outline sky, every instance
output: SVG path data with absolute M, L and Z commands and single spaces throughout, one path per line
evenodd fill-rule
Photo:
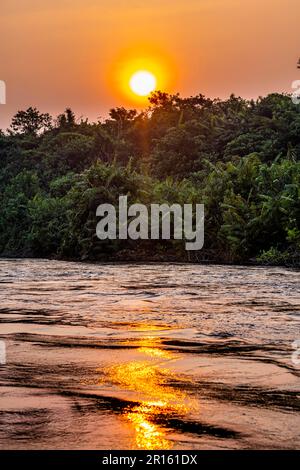
M 128 76 L 136 69 L 151 69 L 157 76 L 157 86 L 164 91 L 188 96 L 201 93 L 212 98 L 226 98 L 232 93 L 247 98 L 255 98 L 271 92 L 291 92 L 291 82 L 300 79 L 300 71 L 295 67 L 300 53 L 300 0 L 152 0 L 148 2 L 142 0 L 1 0 L 0 35 L 0 79 L 6 83 L 6 105 L 0 104 L 0 128 L 7 129 L 12 116 L 19 110 L 34 106 L 43 112 L 48 112 L 55 116 L 70 106 L 79 117 L 88 118 L 92 121 L 106 117 L 110 108 L 120 106 L 139 108 L 147 105 L 146 100 L 141 101 L 128 92 Z

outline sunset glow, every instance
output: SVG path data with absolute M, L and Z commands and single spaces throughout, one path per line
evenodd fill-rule
M 154 48 L 144 45 L 143 47 L 139 46 L 124 49 L 120 54 L 112 58 L 111 63 L 111 67 L 108 67 L 107 74 L 107 87 L 116 97 L 121 102 L 127 105 L 139 108 L 143 108 L 148 105 L 148 98 L 151 92 L 156 90 L 171 91 L 175 86 L 174 81 L 176 81 L 177 75 L 176 67 L 168 54 Z
M 151 92 L 155 90 L 156 86 L 156 79 L 154 75 L 150 72 L 146 71 L 139 71 L 135 73 L 131 76 L 130 83 L 130 87 L 132 91 L 136 94 L 140 96 L 146 96 L 150 94 Z
M 26 460 L 42 467 L 43 461 L 66 468 L 73 462 L 123 470 L 150 465 L 147 470 L 160 470 L 162 466 L 184 466 L 185 470 L 239 462 L 261 463 L 261 450 L 274 450 L 283 463 L 300 448 L 299 394 L 300 390 L 299 274 L 300 264 L 300 0 L 87 0 L 1 0 L 0 30 L 1 46 L 0 95 L 0 287 L 0 452 L 2 467 L 20 462 L 26 451 Z
M 3 0 L 1 4 L 0 28 L 2 37 L 1 62 L 1 80 L 5 81 L 9 98 L 5 107 L 1 107 L 0 124 L 5 129 L 10 123 L 11 117 L 20 109 L 25 109 L 33 104 L 38 108 L 57 115 L 67 106 L 71 106 L 75 113 L 93 120 L 107 116 L 110 108 L 121 106 L 142 109 L 148 106 L 148 96 L 135 93 L 130 86 L 130 79 L 137 71 L 147 71 L 155 76 L 157 90 L 189 96 L 200 92 L 209 97 L 227 98 L 232 93 L 249 99 L 274 91 L 290 92 L 291 81 L 298 79 L 297 63 L 299 51 L 298 28 L 299 0 L 264 0 L 223 0 L 217 3 L 206 0 L 175 0 L 171 2 L 127 2 L 120 0 L 108 2 L 92 0 L 57 1 Z M 255 39 L 252 31 L 255 23 Z

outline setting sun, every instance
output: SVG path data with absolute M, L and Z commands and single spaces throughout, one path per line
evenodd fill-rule
M 138 109 L 145 108 L 148 104 L 148 99 L 151 92 L 158 90 L 166 92 L 171 92 L 176 88 L 176 84 L 178 80 L 178 71 L 175 63 L 169 54 L 156 48 L 145 45 L 143 47 L 134 45 L 134 47 L 126 48 L 113 58 L 110 65 L 107 69 L 106 78 L 106 84 L 107 88 L 110 92 L 119 102 Z
M 129 84 L 132 91 L 139 96 L 146 96 L 150 94 L 151 92 L 155 90 L 156 86 L 156 79 L 154 75 L 150 72 L 143 70 L 142 71 L 138 71 L 131 76 Z

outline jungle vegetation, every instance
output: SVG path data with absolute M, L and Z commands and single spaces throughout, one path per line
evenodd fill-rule
M 0 256 L 26 256 L 89 260 L 169 260 L 201 262 L 282 264 L 295 266 L 300 264 L 300 106 L 293 103 L 289 95 L 273 94 L 250 101 L 232 95 L 228 100 L 210 99 L 202 95 L 186 98 L 157 91 L 150 96 L 148 108 L 141 112 L 119 108 L 111 109 L 108 119 L 93 123 L 76 117 L 70 108 L 56 118 L 32 108 L 18 112 L 13 118 L 9 129 L 0 132 Z M 200 252 L 185 252 L 183 241 L 120 240 L 100 241 L 96 236 L 96 207 L 102 203 L 118 204 L 118 195 L 127 195 L 130 203 L 205 203 L 205 247 Z

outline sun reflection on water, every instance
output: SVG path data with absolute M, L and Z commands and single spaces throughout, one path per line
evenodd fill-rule
M 104 371 L 104 382 L 109 382 L 117 388 L 131 392 L 130 400 L 138 402 L 135 406 L 128 406 L 123 413 L 123 418 L 132 425 L 135 432 L 135 440 L 133 447 L 146 450 L 165 449 L 170 449 L 174 446 L 170 437 L 170 428 L 168 428 L 168 419 L 175 415 L 187 415 L 195 406 L 194 401 L 184 392 L 183 387 L 185 379 L 170 370 L 165 364 L 170 361 L 178 359 L 178 355 L 160 348 L 157 338 L 143 338 L 141 346 L 137 351 L 150 359 L 132 361 L 111 366 Z M 136 397 L 132 400 L 132 391 Z
M 146 402 L 137 406 L 125 413 L 125 418 L 133 424 L 135 431 L 135 443 L 137 448 L 148 450 L 152 450 L 159 449 L 164 450 L 171 449 L 173 446 L 172 442 L 166 438 L 167 434 L 165 430 L 149 420 L 159 412 L 163 413 L 164 411 L 163 406 L 159 411 L 159 405 L 154 403 L 152 404 Z

